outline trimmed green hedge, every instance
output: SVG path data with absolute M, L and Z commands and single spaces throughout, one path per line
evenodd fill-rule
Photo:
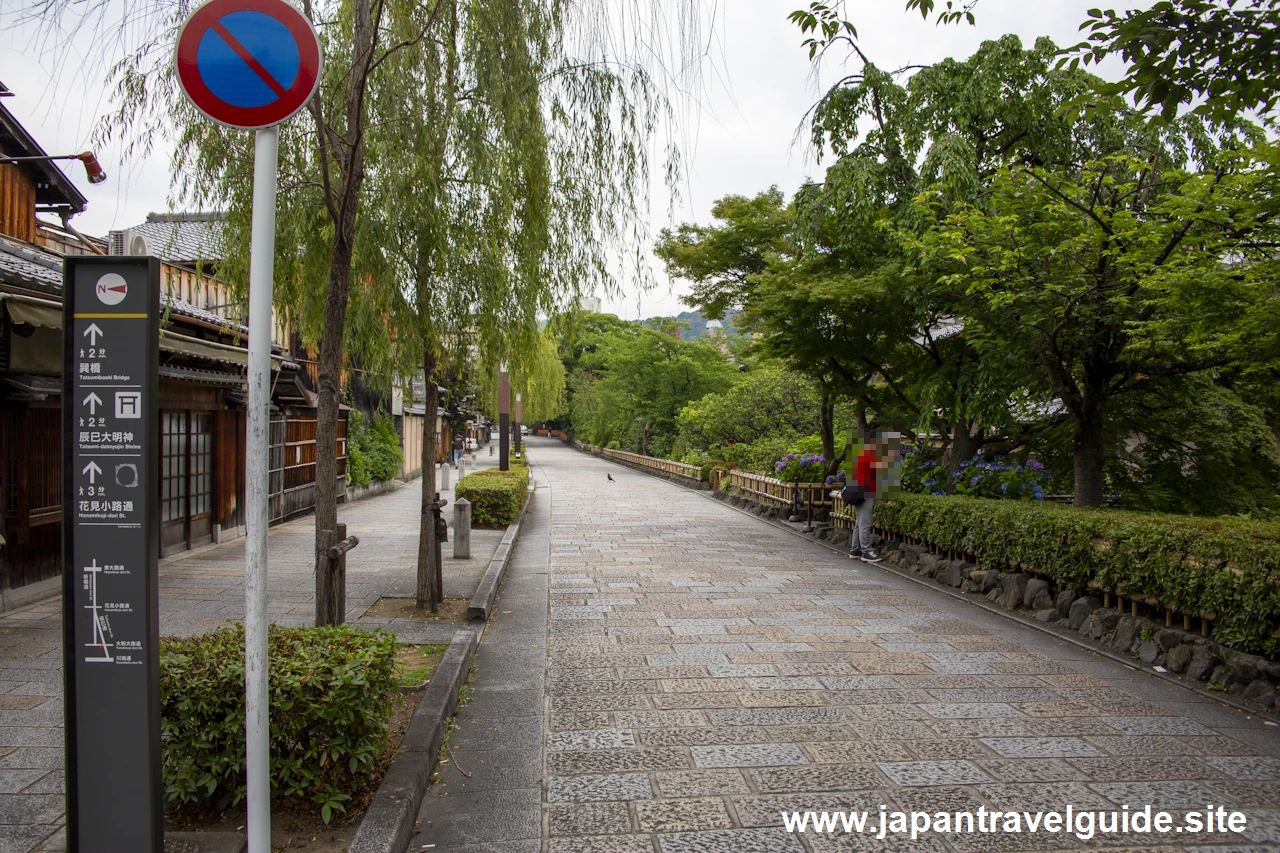
M 478 526 L 493 527 L 504 526 L 514 523 L 526 501 L 529 482 L 529 471 L 527 467 L 515 465 L 514 459 L 510 470 L 504 472 L 496 468 L 483 469 L 460 479 L 454 489 L 455 499 L 465 498 L 472 503 L 472 524 Z
M 390 723 L 398 688 L 394 660 L 397 643 L 394 634 L 343 627 L 282 628 L 272 625 L 269 632 L 269 685 L 271 786 L 275 798 L 319 812 L 326 822 L 346 807 L 342 804 L 372 788 L 380 759 L 388 743 Z M 166 803 L 225 809 L 243 801 L 246 793 L 244 631 L 239 625 L 188 638 L 165 638 L 161 647 L 162 756 Z
M 1211 616 L 1216 640 L 1234 648 L 1273 655 L 1280 651 L 1280 524 L 1221 518 L 1205 518 L 1103 510 L 1085 510 L 1052 504 L 902 494 L 876 503 L 873 521 L 887 533 L 918 538 L 937 547 L 973 554 L 987 566 L 1016 567 L 1082 590 L 1090 585 L 1155 600 L 1181 613 Z

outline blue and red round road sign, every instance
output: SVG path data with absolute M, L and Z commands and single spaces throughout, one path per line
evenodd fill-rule
M 318 87 L 322 64 L 319 42 L 312 25 L 297 9 L 282 0 L 211 0 L 195 10 L 180 29 L 175 55 L 175 64 L 181 86 L 196 108 L 213 120 L 237 128 L 250 129 L 266 127 L 286 120 L 304 106 Z

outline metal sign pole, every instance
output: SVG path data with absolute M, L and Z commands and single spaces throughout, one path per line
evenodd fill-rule
M 267 620 L 266 605 L 268 502 L 268 467 L 270 411 L 270 357 L 272 341 L 272 301 L 278 154 L 278 129 L 274 126 L 256 130 L 250 264 L 248 381 L 249 385 L 246 446 L 245 661 L 246 687 L 247 835 L 249 853 L 270 853 L 270 813 Z

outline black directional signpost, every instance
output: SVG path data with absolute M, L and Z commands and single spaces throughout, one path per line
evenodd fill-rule
M 158 586 L 159 535 L 158 404 L 159 261 L 153 258 L 66 258 L 64 283 L 63 440 L 63 603 L 66 742 L 67 842 L 70 853 L 161 853 L 164 838 L 160 743 Z

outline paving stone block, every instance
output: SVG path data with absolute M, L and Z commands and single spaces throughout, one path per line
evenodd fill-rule
M 670 729 L 656 729 L 640 730 L 638 734 L 639 743 L 646 746 L 692 746 L 754 744 L 773 742 L 777 740 L 766 728 L 754 726 L 732 727 L 716 726 L 714 727 L 689 727 Z
M 610 728 L 609 714 L 605 712 L 564 712 L 551 714 L 548 725 L 551 732 L 580 730 L 585 729 L 605 729 Z
M 616 773 L 634 771 L 685 769 L 690 765 L 682 750 L 675 748 L 637 748 L 631 749 L 547 753 L 547 770 L 552 775 L 560 775 L 586 773 Z
M 807 764 L 807 758 L 796 744 L 788 743 L 769 744 L 708 746 L 696 746 L 689 748 L 695 766 L 701 768 L 746 767 L 758 767 Z
M 945 761 L 881 762 L 876 765 L 894 784 L 904 786 L 961 785 L 982 783 L 991 781 L 990 777 L 972 762 L 965 760 Z
M 715 770 L 673 771 L 654 773 L 654 779 L 660 796 L 667 798 L 719 796 L 748 793 L 749 789 L 741 772 L 735 769 L 719 769 Z
M 1092 757 L 1102 755 L 1100 751 L 1089 743 L 1074 737 L 1010 737 L 1006 738 L 990 737 L 981 741 L 1002 757 L 1009 758 L 1051 758 Z
M 819 708 L 765 708 L 713 709 L 705 712 L 712 725 L 776 725 L 838 723 L 848 721 L 852 717 L 841 708 L 821 707 Z
M 633 732 L 628 729 L 600 729 L 598 730 L 585 730 L 552 732 L 547 736 L 546 747 L 549 751 L 584 750 L 626 748 L 636 746 Z
M 634 728 L 703 726 L 707 725 L 707 719 L 704 713 L 698 710 L 661 710 L 659 711 L 615 711 L 613 715 L 616 725 L 623 728 Z
M 781 768 L 749 771 L 759 792 L 769 794 L 783 794 L 799 792 L 820 791 L 836 792 L 875 788 L 884 784 L 873 764 L 828 764 L 828 765 L 792 768 Z
M 552 802 L 626 801 L 652 798 L 653 794 L 648 775 L 644 773 L 625 773 L 621 774 L 590 774 L 574 776 L 559 776 L 550 778 L 547 782 L 547 801 Z
M 632 829 L 630 815 L 626 804 L 598 802 L 577 804 L 552 804 L 546 807 L 548 818 L 548 829 L 551 836 L 629 833 Z
M 637 823 L 641 832 L 688 832 L 692 831 L 731 828 L 733 824 L 722 800 L 714 797 L 667 799 L 636 804 Z

